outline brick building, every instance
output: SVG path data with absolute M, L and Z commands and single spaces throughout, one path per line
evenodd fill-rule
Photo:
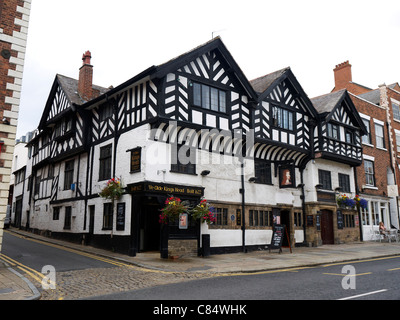
M 19 107 L 26 46 L 31 4 L 31 0 L 0 0 L 0 143 L 1 147 L 0 162 L 0 252 L 2 243 L 3 227 L 6 211 L 8 199 L 10 177 L 16 134 Z
M 368 201 L 368 208 L 361 212 L 364 240 L 372 240 L 375 232 L 378 228 L 379 222 L 383 221 L 386 227 L 392 227 L 399 228 L 399 206 L 398 202 L 400 174 L 398 157 L 398 148 L 400 151 L 400 88 L 397 83 L 390 85 L 381 85 L 376 89 L 368 88 L 352 81 L 351 65 L 347 61 L 336 66 L 334 70 L 335 84 L 333 91 L 347 89 L 350 93 L 351 98 L 361 117 L 369 133 L 362 138 L 363 148 L 363 163 L 356 171 L 356 189 L 360 196 Z

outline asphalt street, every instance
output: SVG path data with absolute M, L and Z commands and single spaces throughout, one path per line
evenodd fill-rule
M 4 234 L 4 243 L 2 253 L 3 254 L 39 272 L 40 272 L 44 266 L 51 265 L 59 272 L 75 270 L 82 270 L 90 268 L 106 268 L 113 267 L 113 265 L 84 255 L 78 254 L 70 250 L 60 248 L 60 247 L 38 241 L 34 239 L 29 239 L 6 232 Z
M 400 300 L 400 256 L 395 255 L 348 262 L 340 262 L 309 267 L 285 268 L 246 273 L 217 273 L 152 270 L 71 248 L 15 233 L 5 232 L 2 252 L 0 257 L 15 265 L 21 271 L 32 277 L 39 290 L 44 275 L 40 273 L 45 265 L 53 266 L 56 274 L 56 290 L 42 290 L 42 300 L 76 300 L 81 299 L 104 300 L 167 300 L 183 301 L 194 300 L 217 301 L 252 300 L 256 301 L 269 300 L 336 300 L 340 299 L 359 300 Z M 318 253 L 325 255 L 332 251 Z
M 265 300 L 338 300 L 342 299 L 371 300 L 400 300 L 400 257 L 391 257 L 370 260 L 365 262 L 345 263 L 308 268 L 301 268 L 288 271 L 269 271 L 246 275 L 220 277 L 173 284 L 133 291 L 91 298 L 98 300 L 104 299 L 127 300 Z

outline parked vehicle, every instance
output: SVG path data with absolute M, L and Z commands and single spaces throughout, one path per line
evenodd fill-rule
M 11 223 L 11 209 L 10 205 L 7 205 L 6 217 L 5 218 L 4 225 L 4 229 L 6 229 L 10 227 Z

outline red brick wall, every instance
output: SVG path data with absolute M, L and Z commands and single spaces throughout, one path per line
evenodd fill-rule
M 389 103 L 390 114 L 390 118 L 392 130 L 393 144 L 393 149 L 395 157 L 395 165 L 394 165 L 396 172 L 396 179 L 397 179 L 396 183 L 399 187 L 400 185 L 400 171 L 398 165 L 400 162 L 400 154 L 397 150 L 397 144 L 396 135 L 394 129 L 400 131 L 400 121 L 396 119 L 394 119 L 393 114 L 392 102 L 391 99 L 398 101 L 396 102 L 400 102 L 400 88 L 397 84 L 394 90 L 387 88 L 388 99 Z M 400 144 L 400 140 L 398 143 Z
M 391 165 L 388 145 L 389 143 L 388 133 L 386 123 L 386 110 L 352 95 L 350 96 L 357 110 L 361 113 L 370 116 L 371 146 L 363 144 L 363 154 L 374 157 L 375 183 L 377 190 L 366 188 L 362 190 L 362 186 L 366 184 L 364 161 L 360 167 L 357 167 L 357 181 L 359 189 L 362 191 L 361 193 L 369 195 L 377 195 L 381 196 L 387 193 L 387 168 Z M 375 125 L 373 119 L 379 120 L 385 123 L 384 128 L 384 132 L 385 144 L 387 151 L 376 148 L 376 144 Z

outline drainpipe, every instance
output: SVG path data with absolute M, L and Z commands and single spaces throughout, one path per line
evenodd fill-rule
M 303 177 L 305 167 L 301 167 L 300 169 L 301 181 L 301 198 L 302 202 L 303 220 L 303 227 L 304 239 L 303 244 L 305 245 L 307 244 L 306 235 L 306 214 L 305 197 L 305 193 L 304 186 L 305 188 L 304 181 L 304 175 Z
M 361 215 L 361 207 L 357 208 L 359 224 L 360 240 L 361 241 L 363 241 L 363 229 Z M 355 184 L 355 188 L 356 194 L 360 195 L 360 192 L 357 179 L 357 168 L 355 167 L 353 167 L 354 177 Z
M 244 174 L 244 158 L 242 158 L 241 165 L 241 190 L 240 190 L 242 197 L 242 249 L 243 253 L 246 253 L 245 238 L 245 214 L 245 193 Z

